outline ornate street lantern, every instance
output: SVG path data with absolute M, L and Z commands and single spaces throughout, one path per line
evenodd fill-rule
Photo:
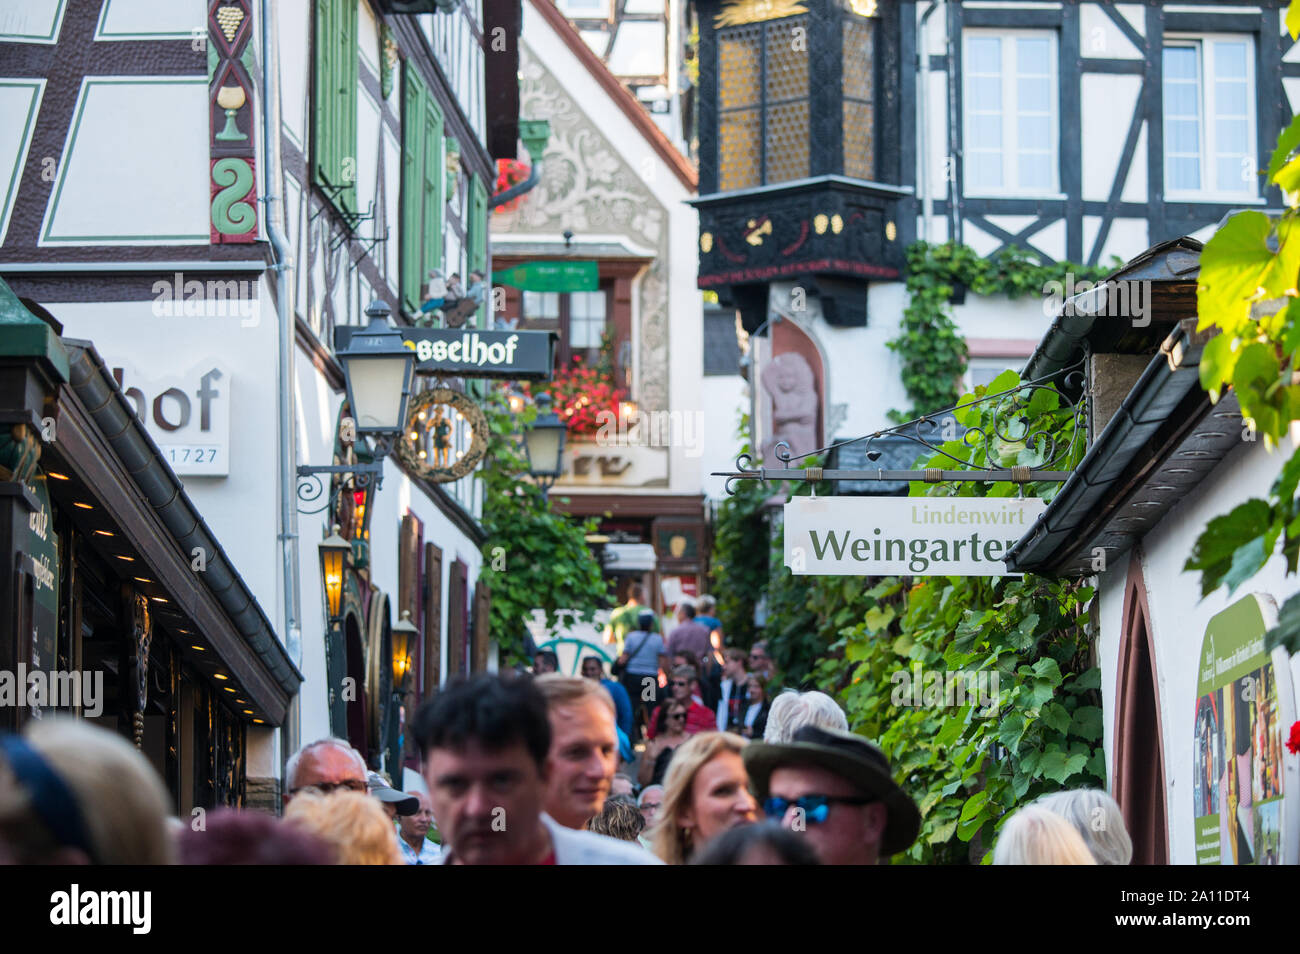
M 551 396 L 544 393 L 535 398 L 538 414 L 532 425 L 524 434 L 524 449 L 528 462 L 529 474 L 534 478 L 545 493 L 562 474 L 564 448 L 567 426 L 551 409 Z
M 406 681 L 412 667 L 412 659 L 419 634 L 417 627 L 410 620 L 411 612 L 403 609 L 400 621 L 391 627 L 392 683 L 394 693 L 400 695 L 406 692 Z
M 318 544 L 323 587 L 326 595 L 327 613 L 332 625 L 341 617 L 341 602 L 343 583 L 343 572 L 346 561 L 352 550 L 351 544 L 339 535 L 339 527 L 335 524 L 332 534 Z
M 381 301 L 374 301 L 365 311 L 371 322 L 365 330 L 353 335 L 346 348 L 338 352 L 337 356 L 344 369 L 349 406 L 355 419 L 357 434 L 375 436 L 378 456 L 384 456 L 404 427 L 415 358 L 415 352 L 406 346 L 402 334 L 388 323 L 389 307 Z

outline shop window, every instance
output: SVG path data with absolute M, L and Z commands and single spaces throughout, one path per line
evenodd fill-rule
M 1217 196 L 1258 196 L 1255 155 L 1254 74 L 1252 43 L 1244 37 L 1167 38 L 1163 50 L 1163 116 L 1166 195 L 1205 199 Z
M 356 212 L 358 57 L 358 0 L 317 0 L 315 7 L 314 114 L 313 121 L 313 179 L 341 212 Z
M 963 164 L 966 194 L 1052 194 L 1059 190 L 1057 147 L 1058 142 L 1056 36 L 1048 31 L 969 30 L 964 31 L 963 97 L 965 110 Z
M 803 178 L 809 176 L 809 58 L 806 48 L 808 17 L 803 15 L 772 21 L 739 25 L 717 31 L 719 66 L 719 190 L 726 191 Z
M 427 85 L 413 66 L 407 64 L 404 69 L 403 159 L 401 189 L 401 282 L 404 307 L 413 314 L 421 306 L 429 271 L 441 267 L 444 220 L 444 163 L 443 114 Z

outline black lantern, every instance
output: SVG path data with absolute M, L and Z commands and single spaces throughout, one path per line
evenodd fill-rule
M 340 536 L 338 525 L 334 525 L 332 534 L 318 544 L 323 586 L 326 598 L 327 612 L 331 625 L 341 617 L 341 602 L 344 566 L 352 551 L 352 545 Z
M 419 634 L 417 627 L 410 620 L 411 612 L 403 609 L 400 621 L 391 627 L 391 648 L 392 684 L 394 693 L 400 695 L 406 693 L 406 684 L 412 665 L 412 659 Z
M 385 456 L 392 443 L 405 427 L 411 380 L 415 362 L 415 352 L 407 346 L 401 333 L 389 324 L 390 309 L 383 301 L 375 301 L 365 310 L 370 322 L 366 329 L 352 336 L 347 347 L 336 354 L 344 369 L 349 406 L 356 423 L 356 432 L 361 435 L 373 435 L 376 439 L 376 457 Z
M 524 434 L 524 448 L 528 463 L 529 474 L 534 477 L 544 494 L 563 473 L 563 456 L 567 426 L 551 409 L 551 396 L 545 393 L 536 397 L 537 416 L 532 425 Z

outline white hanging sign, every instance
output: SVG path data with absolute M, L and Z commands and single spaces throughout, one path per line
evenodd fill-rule
M 1019 576 L 1006 570 L 1004 556 L 1044 512 L 1046 503 L 1038 498 L 793 497 L 784 507 L 785 564 L 795 575 L 910 576 Z

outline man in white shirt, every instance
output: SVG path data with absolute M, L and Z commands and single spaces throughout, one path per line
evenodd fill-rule
M 720 684 L 721 692 L 716 714 L 716 723 L 718 731 L 725 731 L 739 725 L 748 702 L 746 695 L 747 672 L 746 667 L 748 655 L 744 649 L 733 647 L 724 651 L 723 677 Z
M 406 816 L 398 815 L 399 841 L 404 859 L 408 865 L 438 865 L 441 854 L 440 846 L 429 840 L 427 835 L 433 821 L 432 806 L 427 792 L 411 791 L 406 794 L 418 799 L 418 810 L 413 814 Z
M 484 674 L 448 687 L 418 710 L 411 730 L 421 750 L 431 803 L 444 842 L 440 864 L 576 865 L 657 864 L 659 860 L 638 846 L 593 833 L 564 828 L 542 810 L 547 790 L 551 730 L 545 699 L 531 679 Z

